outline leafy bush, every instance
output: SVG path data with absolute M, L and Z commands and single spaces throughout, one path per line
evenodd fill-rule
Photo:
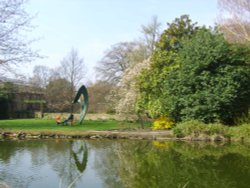
M 191 39 L 183 41 L 182 47 L 179 51 L 180 68 L 170 72 L 166 78 L 164 88 L 162 88 L 166 94 L 165 98 L 167 99 L 165 103 L 167 113 L 176 121 L 180 121 L 192 119 L 196 119 L 206 123 L 211 123 L 219 121 L 225 124 L 234 124 L 236 118 L 245 115 L 248 111 L 250 103 L 250 68 L 247 64 L 248 58 L 249 48 L 242 49 L 242 47 L 233 45 L 226 42 L 223 36 L 208 30 L 200 30 Z
M 184 16 L 179 19 L 176 19 L 162 35 L 156 49 L 151 58 L 152 63 L 149 69 L 143 71 L 138 80 L 139 94 L 137 105 L 139 108 L 148 112 L 151 117 L 159 117 L 160 114 L 167 114 L 175 122 L 188 121 L 186 120 L 195 119 L 205 123 L 212 123 L 219 122 L 225 124 L 236 124 L 238 119 L 247 115 L 250 104 L 250 72 L 249 59 L 250 47 L 242 44 L 232 44 L 227 42 L 222 35 L 212 29 L 198 28 L 191 21 L 188 17 Z
M 173 128 L 173 133 L 176 137 L 180 138 L 189 136 L 194 137 L 198 137 L 202 135 L 212 136 L 219 135 L 226 137 L 229 137 L 229 131 L 228 133 L 229 128 L 223 125 L 219 124 L 206 124 L 202 122 L 195 120 L 192 120 L 188 121 L 177 124 L 177 126 Z
M 234 140 L 238 140 L 250 142 L 250 124 L 242 124 L 242 125 L 230 127 L 229 132 L 231 136 L 231 139 Z

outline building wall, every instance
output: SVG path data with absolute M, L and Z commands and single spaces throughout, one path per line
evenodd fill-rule
M 27 103 L 27 101 L 38 100 L 44 100 L 44 93 L 41 92 L 30 86 L 10 83 L 1 83 L 1 90 L 4 95 L 5 96 L 0 99 L 5 100 L 6 98 L 7 104 L 5 105 L 1 105 L 0 108 L 0 119 L 24 118 L 34 118 L 35 116 L 35 111 L 39 111 L 41 106 L 41 105 L 37 103 L 35 104 L 31 103 Z M 5 104 L 3 100 L 1 104 Z

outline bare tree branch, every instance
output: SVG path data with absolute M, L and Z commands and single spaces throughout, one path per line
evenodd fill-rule
M 242 43 L 249 42 L 250 40 L 250 0 L 218 0 L 218 4 L 220 11 L 220 13 L 218 17 L 218 26 L 219 30 L 223 33 L 226 39 L 231 42 L 237 42 Z
M 37 52 L 31 50 L 30 45 L 33 41 L 26 38 L 23 34 L 32 28 L 30 23 L 32 19 L 25 10 L 24 6 L 26 2 L 25 0 L 1 0 L 0 3 L 0 66 L 4 64 L 17 64 L 21 62 L 28 62 L 33 60 L 39 56 Z

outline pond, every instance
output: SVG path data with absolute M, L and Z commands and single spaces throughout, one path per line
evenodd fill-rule
M 147 141 L 143 140 L 39 140 L 2 140 L 0 143 L 0 187 L 4 185 L 13 188 L 78 188 L 83 187 L 92 188 L 162 188 L 248 188 L 250 184 L 250 146 L 242 144 L 211 144 L 195 142 L 194 143 L 174 142 Z

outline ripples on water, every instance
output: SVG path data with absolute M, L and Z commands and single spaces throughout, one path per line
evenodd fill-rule
M 18 141 L 10 140 L 0 141 L 0 188 L 2 183 L 13 188 L 49 188 L 90 187 L 101 188 L 105 187 L 116 188 L 128 187 L 135 188 L 144 188 L 148 187 L 157 188 L 181 188 L 185 187 L 196 188 L 216 187 L 221 188 L 248 188 L 250 184 L 250 154 L 248 145 L 236 144 L 215 144 L 193 143 L 171 142 L 147 141 L 115 140 L 20 140 Z

